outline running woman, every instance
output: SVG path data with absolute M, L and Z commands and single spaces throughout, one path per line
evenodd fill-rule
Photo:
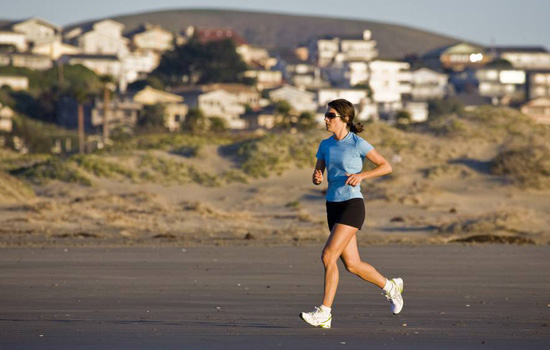
M 361 260 L 358 250 L 356 234 L 363 226 L 365 215 L 364 200 L 360 190 L 361 181 L 389 174 L 393 171 L 391 165 L 368 142 L 357 135 L 363 128 L 360 123 L 354 124 L 355 112 L 353 105 L 345 99 L 337 99 L 328 103 L 325 119 L 326 129 L 334 134 L 321 142 L 316 155 L 317 161 L 312 178 L 313 184 L 318 185 L 322 183 L 324 170 L 327 169 L 328 187 L 326 198 L 327 219 L 330 233 L 322 253 L 322 262 L 325 269 L 323 302 L 311 312 L 301 312 L 300 317 L 310 325 L 330 329 L 332 320 L 331 309 L 335 296 L 339 279 L 337 261 L 340 257 L 348 271 L 381 288 L 385 297 L 389 300 L 392 312 L 397 315 L 403 307 L 403 281 L 400 277 L 389 280 L 382 275 L 371 265 Z M 365 157 L 376 165 L 375 169 L 362 172 Z

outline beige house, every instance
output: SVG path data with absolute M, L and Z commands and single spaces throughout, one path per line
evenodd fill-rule
M 244 129 L 246 126 L 246 122 L 239 117 L 245 113 L 245 107 L 239 100 L 237 96 L 222 89 L 214 90 L 208 92 L 204 92 L 200 89 L 180 93 L 182 94 L 189 108 L 200 109 L 206 118 L 217 117 L 222 118 L 227 124 L 228 128 L 233 129 Z
M 464 42 L 457 44 L 441 47 L 427 53 L 423 56 L 423 60 L 433 69 L 450 69 L 456 72 L 462 71 L 468 68 L 478 68 L 483 66 L 492 60 L 492 55 L 486 51 L 484 47 Z
M 314 93 L 300 89 L 290 85 L 284 85 L 283 87 L 273 90 L 269 92 L 269 97 L 271 101 L 276 102 L 280 101 L 284 101 L 288 102 L 294 111 L 298 112 L 313 112 L 317 110 L 317 104 L 315 100 L 316 96 Z
M 372 39 L 372 34 L 370 30 L 364 30 L 361 36 L 333 36 L 312 41 L 309 48 L 309 57 L 321 67 L 326 67 L 333 63 L 351 61 L 370 61 L 374 59 L 378 56 L 378 51 L 376 48 L 377 42 Z
M 162 52 L 173 49 L 174 34 L 158 25 L 147 23 L 145 23 L 132 32 L 125 34 L 130 39 L 131 47 L 136 50 L 152 50 L 158 52 Z
M 65 55 L 61 57 L 59 61 L 62 63 L 71 65 L 80 64 L 95 72 L 98 75 L 109 75 L 119 82 L 119 86 L 123 92 L 127 86 L 121 60 L 116 55 L 94 55 L 80 54 L 78 55 Z
M 11 29 L 16 32 L 23 33 L 28 43 L 33 46 L 37 46 L 46 43 L 57 42 L 61 42 L 61 27 L 39 18 L 33 18 L 21 21 L 12 24 Z
M 541 71 L 539 72 L 529 72 L 527 79 L 527 90 L 529 99 L 533 99 L 539 97 L 550 97 L 550 71 Z
M 550 97 L 538 97 L 523 104 L 521 108 L 521 112 L 531 117 L 536 123 L 541 124 L 545 124 L 550 125 Z
M 223 90 L 236 96 L 239 103 L 244 105 L 248 105 L 253 108 L 260 106 L 261 94 L 253 87 L 241 84 L 231 83 L 216 83 L 202 86 L 202 91 L 207 92 L 217 90 Z
M 155 89 L 149 86 L 148 86 L 138 92 L 133 96 L 133 100 L 143 105 L 155 105 L 159 104 L 164 107 L 165 119 L 165 125 L 171 132 L 179 129 L 188 111 L 188 107 L 183 103 L 184 97 Z
M 0 46 L 13 46 L 17 51 L 22 52 L 27 51 L 28 47 L 27 41 L 25 35 L 22 33 L 16 32 L 10 29 L 6 28 L 7 29 L 0 29 Z
M 74 28 L 66 32 L 64 38 L 70 44 L 79 47 L 84 54 L 110 55 L 125 56 L 129 51 L 129 39 L 122 36 L 124 25 L 118 22 L 107 19 L 80 27 Z
M 32 53 L 47 56 L 52 60 L 56 60 L 65 55 L 76 55 L 81 53 L 81 49 L 75 46 L 70 45 L 57 41 L 35 45 L 32 49 Z
M 23 76 L 12 76 L 0 75 L 0 88 L 3 86 L 8 86 L 12 89 L 17 91 L 20 90 L 27 90 L 29 85 L 29 82 L 27 77 Z
M 264 48 L 259 47 L 246 44 L 242 44 L 236 48 L 237 53 L 241 56 L 242 60 L 249 66 L 258 66 L 268 70 L 275 66 L 277 62 L 276 58 L 270 57 L 268 51 Z
M 8 132 L 8 133 L 12 131 L 13 125 L 13 120 L 14 114 L 13 110 L 9 107 L 5 106 L 0 103 L 0 131 Z

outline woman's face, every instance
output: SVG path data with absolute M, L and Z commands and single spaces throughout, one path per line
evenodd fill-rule
M 340 115 L 334 108 L 328 107 L 327 106 L 327 110 L 325 114 L 325 118 L 324 119 L 327 131 L 334 132 L 336 132 L 340 130 L 344 127 L 346 127 L 346 123 L 341 119 Z

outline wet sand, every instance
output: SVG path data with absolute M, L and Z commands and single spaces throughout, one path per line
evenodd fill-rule
M 363 259 L 369 261 L 385 275 L 402 277 L 405 282 L 405 307 L 400 315 L 391 317 L 388 303 L 377 288 L 348 273 L 340 266 L 340 284 L 334 305 L 332 329 L 311 328 L 298 318 L 299 311 L 308 311 L 321 301 L 322 284 L 321 244 L 301 246 L 252 247 L 124 248 L 0 248 L 0 349 L 380 349 L 548 349 L 550 340 L 550 246 L 464 245 L 376 246 L 359 248 Z

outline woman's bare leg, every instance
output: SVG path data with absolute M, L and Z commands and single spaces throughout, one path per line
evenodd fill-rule
M 338 284 L 339 279 L 339 275 L 337 263 L 338 259 L 357 231 L 357 228 L 342 224 L 336 224 L 333 229 L 326 243 L 322 253 L 322 261 L 325 268 L 324 291 L 323 306 L 332 307 Z
M 348 271 L 356 275 L 364 280 L 374 284 L 381 288 L 384 288 L 386 282 L 386 278 L 379 273 L 373 266 L 365 262 L 361 261 L 357 245 L 357 239 L 355 234 L 351 239 L 348 244 L 345 248 L 342 253 L 341 258 Z

